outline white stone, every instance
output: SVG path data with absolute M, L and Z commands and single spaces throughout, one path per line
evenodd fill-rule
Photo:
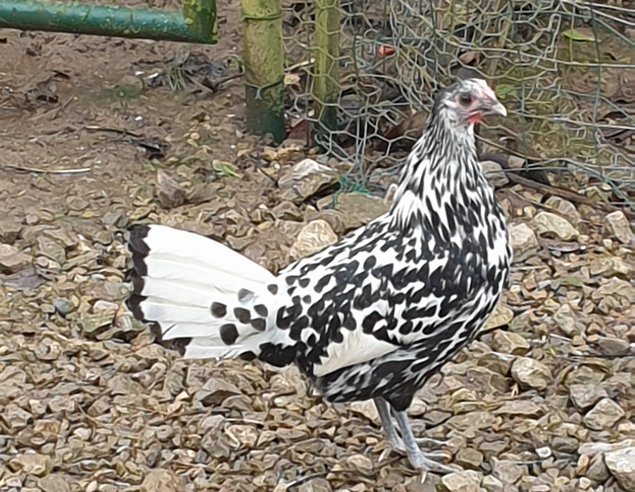
M 536 234 L 541 235 L 549 234 L 557 237 L 562 240 L 566 241 L 576 239 L 580 233 L 564 218 L 552 213 L 541 211 L 531 220 L 530 224 L 536 233 Z
M 610 452 L 605 455 L 605 462 L 610 472 L 626 491 L 635 491 L 635 447 L 630 446 Z
M 338 237 L 329 224 L 324 219 L 317 219 L 310 222 L 302 228 L 290 250 L 290 256 L 296 260 L 318 252 L 338 241 Z
M 492 160 L 485 160 L 480 162 L 480 166 L 483 173 L 484 173 L 491 185 L 497 188 L 504 186 L 509 183 L 509 180 L 501 165 L 497 162 Z
M 511 243 L 514 255 L 514 262 L 519 262 L 524 260 L 537 251 L 539 246 L 535 233 L 528 225 L 524 223 L 512 224 L 509 230 Z
M 614 236 L 621 242 L 625 244 L 631 243 L 633 239 L 633 234 L 628 219 L 622 211 L 616 211 L 606 215 L 605 220 L 606 227 L 610 233 Z

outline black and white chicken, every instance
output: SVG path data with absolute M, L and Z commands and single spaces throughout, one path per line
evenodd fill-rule
M 410 153 L 390 210 L 321 252 L 297 261 L 275 275 L 220 243 L 196 234 L 158 225 L 139 225 L 132 228 L 129 243 L 133 256 L 133 293 L 127 303 L 135 317 L 156 327 L 160 341 L 177 341 L 183 356 L 192 359 L 237 357 L 261 360 L 277 367 L 295 363 L 331 403 L 373 399 L 391 447 L 407 454 L 411 465 L 420 470 L 449 471 L 419 449 L 406 414 L 415 394 L 432 374 L 474 338 L 500 297 L 509 272 L 511 255 L 506 222 L 477 160 L 473 127 L 488 113 L 507 114 L 491 89 L 482 79 L 467 79 L 453 84 L 438 94 L 426 128 Z

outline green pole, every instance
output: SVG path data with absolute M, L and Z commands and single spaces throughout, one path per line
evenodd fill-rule
M 103 6 L 72 3 L 52 3 L 33 0 L 0 0 L 0 28 L 10 28 L 26 30 L 62 32 L 133 38 L 143 38 L 172 41 L 212 44 L 217 41 L 216 14 L 215 0 L 184 0 L 183 12 L 152 9 L 141 9 L 112 6 Z
M 270 134 L 277 144 L 285 138 L 284 117 L 284 54 L 282 36 L 282 12 L 280 0 L 242 0 L 243 44 L 243 58 L 245 71 L 247 126 L 248 131 L 257 135 Z
M 314 111 L 321 125 L 319 131 L 335 130 L 337 126 L 337 112 L 336 108 L 339 95 L 338 64 L 339 52 L 340 16 L 339 0 L 315 0 L 315 68 L 312 94 L 314 101 Z

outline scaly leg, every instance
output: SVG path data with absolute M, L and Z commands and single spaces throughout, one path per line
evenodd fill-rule
M 374 400 L 382 425 L 389 443 L 393 450 L 400 452 L 405 452 L 405 448 L 402 440 L 399 436 L 393 423 L 388 402 L 380 397 L 376 397 Z
M 442 457 L 433 453 L 423 453 L 419 447 L 413 434 L 405 411 L 394 412 L 394 413 L 403 438 L 406 454 L 412 466 L 417 469 L 423 471 L 428 471 L 442 473 L 453 473 L 459 469 L 450 466 L 444 465 L 433 460 Z
M 376 397 L 374 400 L 382 425 L 391 448 L 398 453 L 407 454 L 405 446 L 402 439 L 398 434 L 396 428 L 393 423 L 390 406 L 386 400 L 380 397 Z M 430 438 L 416 438 L 417 445 L 435 447 L 439 448 L 443 446 L 446 442 Z

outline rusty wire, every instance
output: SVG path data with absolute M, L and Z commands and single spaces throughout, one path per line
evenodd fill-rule
M 311 92 L 312 58 L 317 47 L 312 44 L 315 27 L 314 3 L 307 0 L 284 0 L 284 29 L 287 54 L 287 108 L 293 136 L 305 138 L 320 146 L 328 156 L 350 161 L 362 177 L 367 169 L 398 167 L 421 129 L 435 89 L 466 73 L 478 73 L 492 84 L 511 116 L 482 128 L 479 136 L 483 150 L 513 155 L 575 184 L 581 193 L 593 193 L 593 186 L 613 201 L 634 205 L 635 188 L 635 11 L 626 0 L 616 0 L 610 3 L 563 0 L 339 0 L 340 15 L 338 129 L 326 132 L 314 113 Z

